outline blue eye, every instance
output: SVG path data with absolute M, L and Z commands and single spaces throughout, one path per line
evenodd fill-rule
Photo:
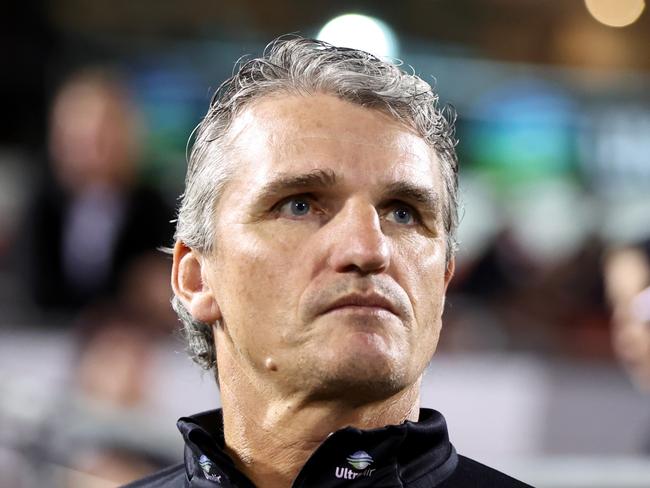
M 285 202 L 280 208 L 281 213 L 289 214 L 292 216 L 302 216 L 306 215 L 310 212 L 311 208 L 310 204 L 307 200 L 299 198 L 294 198 Z
M 310 209 L 310 204 L 303 200 L 293 200 L 290 202 L 291 210 L 294 215 L 304 215 L 308 213 Z
M 413 212 L 409 208 L 405 207 L 397 207 L 392 210 L 392 215 L 396 223 L 408 225 L 413 223 L 414 219 Z

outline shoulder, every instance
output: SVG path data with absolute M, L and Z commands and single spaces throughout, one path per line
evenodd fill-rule
M 510 487 L 515 488 L 531 488 L 531 486 L 485 465 L 464 456 L 458 454 L 458 464 L 452 475 L 441 484 L 440 488 L 462 487 L 481 488 L 506 488 Z
M 186 486 L 185 481 L 186 479 L 184 463 L 179 463 L 179 464 L 171 466 L 142 479 L 135 481 L 124 486 L 123 488 L 182 488 Z

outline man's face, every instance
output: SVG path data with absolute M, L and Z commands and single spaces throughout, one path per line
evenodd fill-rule
M 263 98 L 239 115 L 230 130 L 236 173 L 226 187 L 215 211 L 216 240 L 214 253 L 204 261 L 203 275 L 223 318 L 216 339 L 222 388 L 231 380 L 223 374 L 234 367 L 285 394 L 301 393 L 322 398 L 346 395 L 383 398 L 417 382 L 433 353 L 438 341 L 446 287 L 451 274 L 445 263 L 445 237 L 441 214 L 443 187 L 436 157 L 420 137 L 385 114 L 326 95 L 302 96 L 277 95 Z

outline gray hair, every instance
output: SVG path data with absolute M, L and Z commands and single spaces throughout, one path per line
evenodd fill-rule
M 440 168 L 445 188 L 442 211 L 446 236 L 447 261 L 451 259 L 457 247 L 455 236 L 458 223 L 458 161 L 455 149 L 457 142 L 454 135 L 455 113 L 449 106 L 439 108 L 438 96 L 429 84 L 414 74 L 405 73 L 398 65 L 384 61 L 368 53 L 353 49 L 337 47 L 320 41 L 293 36 L 278 39 L 269 44 L 261 57 L 237 62 L 234 74 L 219 87 L 213 97 L 206 115 L 194 131 L 194 143 L 190 152 L 184 192 L 179 210 L 175 238 L 200 253 L 211 253 L 218 239 L 214 234 L 214 209 L 232 170 L 229 163 L 226 138 L 232 121 L 252 102 L 270 94 L 282 93 L 308 96 L 315 93 L 332 94 L 343 100 L 387 113 L 415 131 L 434 149 L 440 161 Z M 171 302 L 183 325 L 183 329 L 191 358 L 205 369 L 216 368 L 216 356 L 212 325 L 196 321 L 175 296 Z

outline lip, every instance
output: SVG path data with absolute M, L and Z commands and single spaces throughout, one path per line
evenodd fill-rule
M 381 295 L 373 293 L 374 294 L 350 294 L 337 299 L 326 307 L 322 314 L 348 307 L 354 308 L 381 309 L 385 310 L 395 315 L 398 315 L 397 310 L 389 299 Z

